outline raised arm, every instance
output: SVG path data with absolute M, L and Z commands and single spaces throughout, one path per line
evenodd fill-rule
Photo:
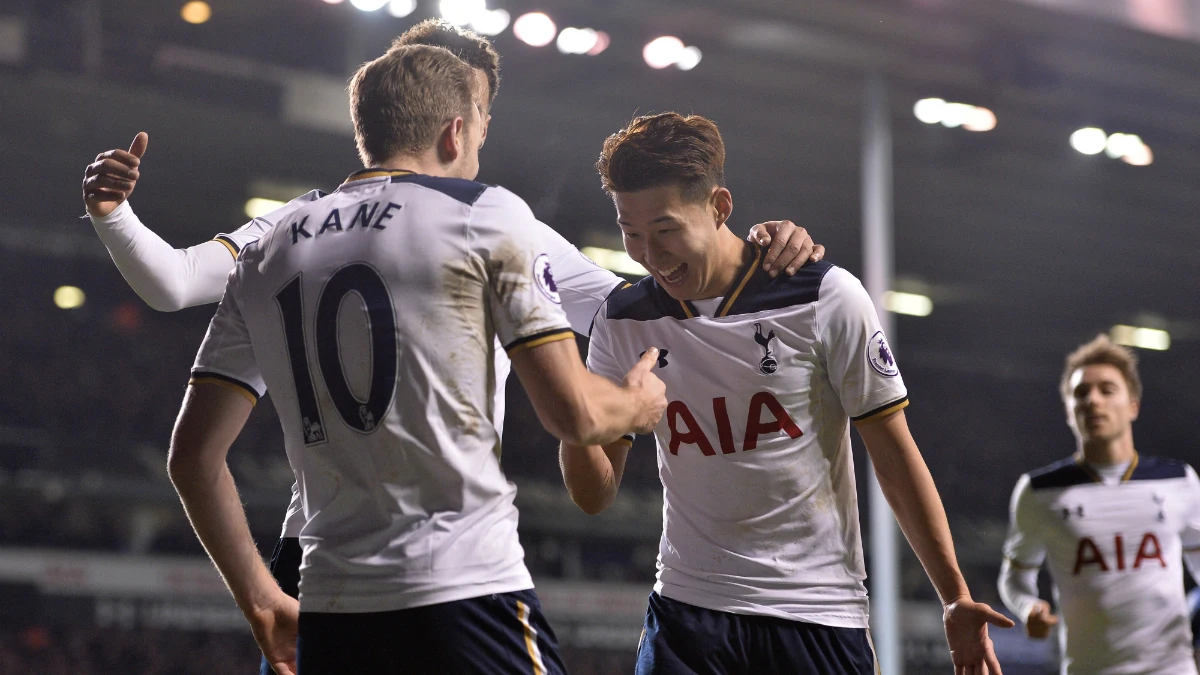
M 1010 628 L 1014 623 L 985 604 L 974 601 L 958 566 L 947 518 L 935 485 L 917 446 L 909 431 L 903 410 L 855 424 L 870 454 L 883 493 L 894 513 L 901 529 L 924 567 L 943 604 L 945 629 L 955 667 L 968 669 L 962 672 L 984 672 L 970 669 L 986 665 L 990 673 L 997 675 L 1001 672 L 987 630 L 987 624 Z

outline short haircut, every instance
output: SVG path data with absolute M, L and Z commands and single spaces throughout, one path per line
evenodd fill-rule
M 1138 359 L 1135 353 L 1129 348 L 1115 344 L 1106 334 L 1099 334 L 1095 339 L 1079 347 L 1068 355 L 1060 384 L 1061 393 L 1066 398 L 1072 398 L 1070 382 L 1072 374 L 1078 369 L 1092 365 L 1109 365 L 1116 368 L 1124 378 L 1132 399 L 1141 401 L 1143 390 L 1138 370 Z
M 487 102 L 489 108 L 497 95 L 500 82 L 500 56 L 488 39 L 470 30 L 453 24 L 443 19 L 428 19 L 415 25 L 393 41 L 392 48 L 408 45 L 425 45 L 445 48 L 475 69 L 482 71 L 486 76 L 489 87 L 489 98 Z
M 678 185 L 684 198 L 689 201 L 696 201 L 707 197 L 712 188 L 725 185 L 724 172 L 725 148 L 717 125 L 709 119 L 695 115 L 683 116 L 672 112 L 634 118 L 622 129 L 607 138 L 596 166 L 604 190 L 608 193 L 633 192 L 670 184 Z
M 353 77 L 349 88 L 351 113 L 359 155 L 366 166 L 375 166 L 401 153 L 420 154 L 432 147 L 444 125 L 456 117 L 469 118 L 473 105 L 473 72 L 468 65 L 444 48 L 421 45 L 408 45 L 392 49 L 382 56 L 360 67 Z

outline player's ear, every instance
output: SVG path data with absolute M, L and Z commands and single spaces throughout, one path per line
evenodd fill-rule
M 718 227 L 726 222 L 732 213 L 733 207 L 732 197 L 730 191 L 724 187 L 716 187 L 713 191 L 710 197 L 710 202 L 715 212 L 716 222 Z
M 1140 400 L 1136 399 L 1131 399 L 1131 404 L 1132 414 L 1130 419 L 1132 423 L 1132 421 L 1136 421 L 1139 415 L 1140 411 Z
M 465 120 L 461 117 L 456 117 L 446 124 L 438 138 L 437 147 L 439 161 L 444 164 L 452 163 L 460 157 L 465 148 Z

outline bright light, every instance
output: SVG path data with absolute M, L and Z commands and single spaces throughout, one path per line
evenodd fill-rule
M 1144 327 L 1137 327 L 1125 325 L 1115 325 L 1111 331 L 1111 339 L 1118 344 L 1151 350 L 1164 351 L 1170 348 L 1170 336 L 1168 331 Z
M 212 11 L 210 6 L 205 2 L 197 0 L 185 3 L 181 9 L 181 16 L 186 23 L 195 24 L 202 24 L 208 21 L 211 17 Z
M 541 47 L 548 45 L 554 40 L 557 33 L 557 28 L 554 22 L 546 14 L 539 12 L 525 14 L 517 18 L 513 25 L 513 32 L 516 37 L 530 46 Z
M 1130 150 L 1122 157 L 1122 161 L 1134 166 L 1147 166 L 1153 162 L 1153 154 L 1150 148 L 1142 142 L 1138 145 Z
M 598 35 L 593 29 L 587 28 L 582 29 L 571 27 L 566 27 L 559 33 L 556 43 L 558 50 L 565 54 L 586 54 L 593 49 L 598 41 Z
M 54 302 L 57 307 L 64 310 L 77 308 L 81 306 L 85 303 L 86 297 L 84 293 L 80 288 L 72 286 L 62 286 L 57 288 L 54 294 Z
M 487 12 L 486 0 L 440 0 L 438 6 L 441 17 L 450 23 L 461 26 L 466 26 Z
M 389 2 L 387 0 L 350 0 L 350 4 L 361 11 L 368 12 L 376 11 L 380 9 Z
M 679 69 L 686 71 L 690 70 L 696 67 L 701 60 L 702 56 L 700 49 L 694 46 L 688 46 L 683 50 L 675 64 Z
M 947 103 L 944 108 L 941 123 L 944 127 L 953 128 L 961 126 L 967 121 L 973 110 L 973 106 L 960 103 Z
M 894 291 L 885 292 L 883 303 L 886 310 L 894 313 L 922 317 L 927 316 L 932 312 L 933 306 L 931 298 L 923 295 Z
M 610 36 L 605 31 L 597 31 L 597 40 L 595 45 L 587 53 L 587 55 L 592 56 L 598 55 L 607 49 L 611 42 Z
M 1070 144 L 1072 148 L 1081 153 L 1087 155 L 1094 155 L 1104 151 L 1108 141 L 1107 136 L 1102 129 L 1094 127 L 1080 128 L 1070 136 Z
M 503 32 L 510 22 L 510 13 L 503 9 L 496 9 L 489 11 L 485 11 L 477 15 L 470 25 L 473 30 L 487 36 L 496 36 Z
M 245 212 L 247 216 L 252 219 L 263 216 L 285 205 L 285 202 L 270 199 L 260 198 L 250 198 L 245 205 Z
M 390 0 L 387 7 L 388 13 L 392 16 L 398 18 L 406 17 L 416 10 L 417 6 L 416 0 Z
M 997 123 L 997 119 L 994 113 L 989 109 L 975 106 L 971 109 L 962 125 L 964 129 L 975 132 L 984 132 L 989 131 L 995 128 Z
M 1109 157 L 1115 159 L 1123 157 L 1131 150 L 1141 145 L 1141 141 L 1139 137 L 1131 134 L 1117 133 L 1112 133 L 1108 138 L 1105 149 L 1105 154 Z
M 672 65 L 678 61 L 685 49 L 685 45 L 679 38 L 671 36 L 663 36 L 653 40 L 645 45 L 643 52 L 644 61 L 652 68 L 662 69 Z
M 342 0 L 323 0 L 328 4 L 340 4 L 344 1 Z
M 584 247 L 580 249 L 581 253 L 592 260 L 598 265 L 617 273 L 641 276 L 648 276 L 648 271 L 642 266 L 633 260 L 625 251 L 594 247 Z
M 913 108 L 914 114 L 921 122 L 928 124 L 936 124 L 942 121 L 945 108 L 947 104 L 945 100 L 940 98 L 928 98 L 919 100 L 915 103 Z

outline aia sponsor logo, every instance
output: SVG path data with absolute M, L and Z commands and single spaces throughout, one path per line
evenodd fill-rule
M 746 413 L 745 432 L 740 444 L 741 452 L 755 449 L 762 435 L 784 433 L 792 439 L 800 438 L 803 433 L 780 402 L 769 392 L 758 392 L 751 397 Z M 705 433 L 692 410 L 682 400 L 669 402 L 666 414 L 670 434 L 668 448 L 671 454 L 677 455 L 682 445 L 695 445 L 705 457 L 717 454 L 713 442 Z M 712 400 L 712 411 L 717 431 L 717 443 L 723 455 L 737 452 L 725 396 Z
M 1128 548 L 1124 536 L 1120 534 L 1114 535 L 1112 553 L 1107 557 L 1092 537 L 1084 537 L 1079 540 L 1073 575 L 1078 576 L 1082 571 L 1111 572 L 1136 571 L 1145 566 L 1152 566 L 1156 562 L 1161 569 L 1167 567 L 1159 540 L 1153 532 L 1142 535 L 1136 549 Z

